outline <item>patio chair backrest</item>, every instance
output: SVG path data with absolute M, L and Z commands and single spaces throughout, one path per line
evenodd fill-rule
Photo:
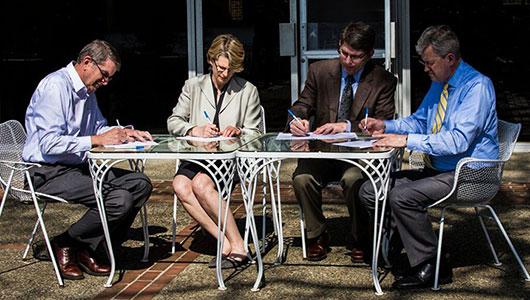
M 485 204 L 493 198 L 499 190 L 502 180 L 502 175 L 504 167 L 504 163 L 510 159 L 522 125 L 499 120 L 498 121 L 499 162 L 495 163 L 485 162 L 471 162 L 466 164 L 460 170 L 458 174 L 458 178 L 456 190 L 453 199 L 449 202 L 465 205 L 471 205 Z
M 15 120 L 10 120 L 0 124 L 0 160 L 12 161 L 17 162 L 22 161 L 22 152 L 26 139 L 26 134 L 24 128 L 21 123 Z M 31 201 L 31 196 L 30 194 L 18 191 L 15 189 L 24 189 L 24 171 L 15 171 L 13 175 L 9 196 L 18 200 L 25 202 Z M 11 172 L 12 170 L 1 164 L 0 165 L 0 184 L 4 192 Z
M 498 129 L 499 151 L 499 159 L 504 161 L 508 161 L 512 154 L 521 129 L 521 124 L 517 123 L 512 123 L 501 120 L 498 120 Z
M 265 134 L 266 132 L 266 126 L 265 115 L 265 111 L 263 107 L 263 106 L 260 105 L 261 122 L 260 123 L 258 129 L 262 132 L 260 133 Z

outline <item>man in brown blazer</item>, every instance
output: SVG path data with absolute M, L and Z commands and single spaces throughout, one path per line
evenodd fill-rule
M 310 65 L 305 86 L 299 98 L 291 108 L 300 121 L 289 118 L 288 128 L 293 135 L 303 135 L 310 131 L 322 134 L 328 134 L 353 131 L 358 128 L 358 124 L 365 116 L 366 107 L 371 117 L 386 119 L 391 119 L 395 113 L 394 97 L 396 78 L 382 67 L 371 61 L 374 51 L 375 32 L 370 26 L 362 22 L 353 22 L 343 29 L 338 46 L 339 58 L 319 61 Z M 363 209 L 356 209 L 359 186 L 364 182 L 362 171 L 350 164 L 334 160 L 310 159 L 299 159 L 297 167 L 293 175 L 293 184 L 296 197 L 304 212 L 308 241 L 308 249 L 307 260 L 318 261 L 326 258 L 329 251 L 329 238 L 322 209 L 322 198 L 321 191 L 329 182 L 340 181 L 352 223 L 352 234 L 353 242 L 351 256 L 352 262 L 363 262 L 367 245 L 368 220 Z

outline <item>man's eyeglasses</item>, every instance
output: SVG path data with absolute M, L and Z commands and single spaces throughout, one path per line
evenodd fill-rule
M 96 66 L 103 77 L 103 78 L 106 82 L 110 82 L 113 78 L 107 71 L 101 69 L 96 61 L 92 58 L 91 59 L 95 66 Z
M 224 73 L 226 71 L 227 73 L 231 73 L 233 71 L 228 67 L 229 68 L 223 67 L 218 65 L 216 61 L 214 61 L 214 64 L 216 68 L 219 73 Z
M 338 52 L 342 57 L 346 59 L 349 57 L 352 62 L 354 62 L 352 61 L 358 62 L 362 60 L 366 57 L 366 53 L 364 53 L 360 55 L 353 55 L 346 52 L 341 48 L 340 49 L 339 47 Z
M 429 60 L 426 61 L 424 60 L 420 57 L 418 60 L 419 63 L 425 67 L 430 68 L 438 61 L 438 60 L 443 59 L 448 55 L 445 55 L 440 57 L 429 61 Z

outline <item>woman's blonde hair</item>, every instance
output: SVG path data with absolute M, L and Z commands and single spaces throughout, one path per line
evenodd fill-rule
M 229 61 L 230 70 L 236 73 L 238 73 L 244 70 L 244 56 L 245 56 L 243 44 L 234 36 L 230 34 L 223 34 L 216 37 L 212 42 L 207 54 L 207 58 L 209 62 L 213 62 L 217 61 L 220 56 L 226 57 Z

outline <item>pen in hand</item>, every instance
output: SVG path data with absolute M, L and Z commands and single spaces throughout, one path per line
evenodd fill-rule
M 366 131 L 367 131 L 368 114 L 368 107 L 365 107 L 365 121 L 363 130 Z
M 301 120 L 289 109 L 288 110 L 288 114 L 292 116 L 293 118 L 302 128 L 305 127 Z M 308 135 L 306 132 L 305 135 Z
M 206 111 L 203 111 L 203 115 L 206 120 L 206 122 L 207 120 L 209 124 L 213 124 L 213 123 Z
M 208 123 L 213 125 L 215 126 L 212 121 L 207 112 L 204 109 L 203 114 L 204 117 Z M 217 136 L 219 135 L 218 132 L 217 133 L 212 136 Z M 218 129 L 216 128 L 215 128 L 216 130 Z

